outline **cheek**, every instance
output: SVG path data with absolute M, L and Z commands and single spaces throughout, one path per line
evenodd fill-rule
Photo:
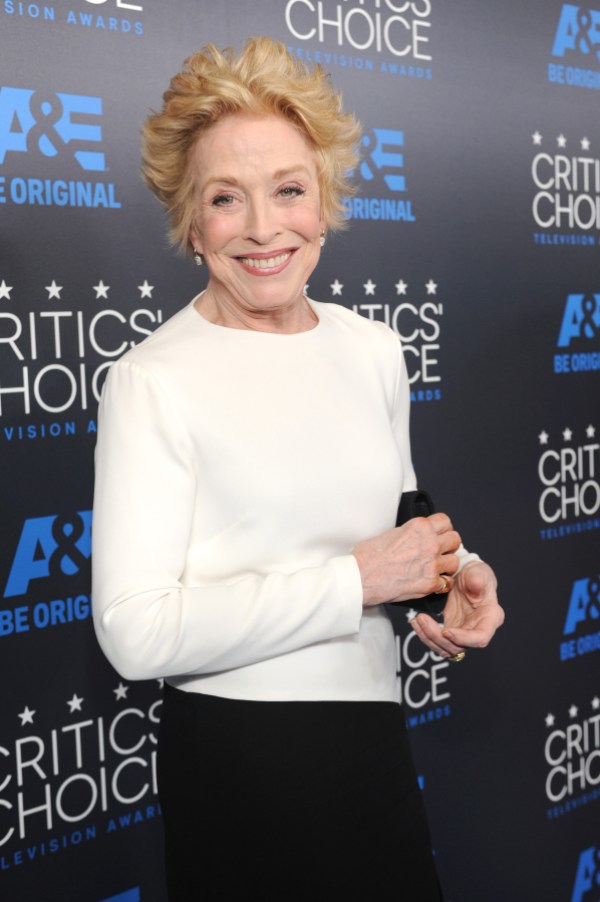
M 201 219 L 199 225 L 199 233 L 205 253 L 213 250 L 217 250 L 237 235 L 238 231 L 235 222 L 235 217 L 231 216 L 221 216 L 209 213 Z

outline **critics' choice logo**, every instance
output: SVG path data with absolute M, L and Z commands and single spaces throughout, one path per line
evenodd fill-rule
M 558 448 L 550 447 L 552 437 L 544 429 L 538 436 L 540 450 L 537 469 L 540 486 L 538 510 L 545 527 L 540 530 L 541 539 L 560 538 L 600 527 L 600 444 L 595 440 L 596 428 L 590 424 L 582 432 L 585 437 L 577 437 L 571 428 L 565 428 L 560 435 Z
M 0 175 L 0 202 L 24 205 L 120 208 L 121 204 L 116 197 L 115 184 L 97 179 L 55 178 L 57 166 L 61 173 L 74 171 L 88 175 L 105 172 L 107 168 L 102 143 L 102 123 L 103 105 L 101 97 L 63 93 L 47 95 L 35 90 L 18 87 L 2 86 L 0 90 L 0 168 L 10 162 L 12 167 L 26 164 L 28 170 L 35 169 L 36 175 Z
M 600 650 L 600 574 L 592 577 L 575 580 L 572 586 L 563 633 L 564 638 L 560 646 L 560 657 L 563 661 L 571 659 Z
M 600 847 L 590 846 L 582 851 L 579 855 L 573 887 L 573 890 L 570 902 L 595 902 L 598 898 L 598 892 L 600 888 Z
M 123 830 L 159 817 L 161 813 L 157 801 L 156 760 L 157 729 L 160 719 L 161 699 L 135 705 L 127 698 L 131 687 L 121 683 L 113 690 L 114 698 L 103 715 L 85 714 L 86 699 L 74 692 L 69 700 L 60 699 L 60 716 L 47 708 L 47 701 L 34 709 L 27 704 L 18 714 L 22 735 L 7 737 L 8 723 L 4 725 L 4 737 L 0 738 L 0 870 L 31 864 L 41 857 L 77 846 L 81 847 L 100 836 Z M 67 705 L 67 718 L 61 713 Z
M 354 177 L 358 176 L 359 196 L 344 199 L 345 216 L 350 219 L 356 219 L 415 222 L 416 218 L 413 212 L 406 179 L 404 154 L 405 138 L 404 132 L 399 130 L 375 128 L 363 135 L 363 159 Z
M 128 314 L 106 307 L 98 310 L 53 309 L 55 302 L 65 302 L 61 294 L 69 291 L 54 280 L 46 286 L 48 309 L 19 313 L 0 311 L 0 421 L 9 422 L 0 432 L 0 442 L 47 438 L 65 434 L 75 434 L 77 427 L 75 420 L 61 421 L 48 425 L 39 424 L 32 420 L 25 425 L 14 425 L 15 418 L 45 414 L 70 416 L 75 412 L 86 411 L 97 404 L 106 372 L 114 360 L 149 334 L 163 321 L 162 311 L 139 307 Z M 90 303 L 107 301 L 112 288 L 101 280 L 89 289 Z M 0 299 L 18 301 L 18 289 L 1 279 L 0 284 Z M 137 287 L 139 300 L 152 299 L 153 286 L 146 280 Z
M 432 79 L 430 64 L 432 60 L 430 44 L 431 36 L 431 0 L 337 0 L 287 0 L 284 9 L 285 24 L 291 39 L 309 43 L 298 46 L 290 46 L 289 50 L 305 61 L 318 63 L 328 67 L 332 65 L 417 79 Z
M 592 293 L 588 294 L 577 293 L 567 295 L 557 340 L 557 353 L 554 354 L 553 367 L 554 372 L 559 374 L 587 372 L 600 370 L 600 294 Z
M 545 793 L 550 806 L 547 810 L 547 817 L 552 819 L 569 813 L 600 798 L 600 698 L 596 696 L 582 708 L 574 704 L 569 707 L 566 722 L 561 726 L 557 726 L 557 717 L 552 713 L 547 714 L 545 722 L 548 732 L 544 744 L 544 756 L 546 768 Z
M 80 0 L 79 8 L 74 8 L 74 4 L 69 4 L 69 10 L 61 9 L 47 3 L 41 4 L 19 0 L 4 0 L 0 8 L 0 12 L 12 17 L 43 21 L 46 27 L 59 26 L 77 27 L 79 29 L 93 29 L 94 33 L 144 35 L 143 21 L 130 19 L 131 13 L 140 13 L 144 10 L 141 4 L 127 2 L 127 0 Z
M 548 147 L 543 150 L 535 150 L 531 166 L 531 174 L 534 191 L 532 203 L 532 214 L 536 229 L 543 229 L 543 232 L 534 231 L 535 244 L 555 245 L 574 244 L 593 247 L 598 246 L 600 229 L 600 159 L 591 152 L 591 139 L 583 137 L 569 147 L 569 139 L 562 133 L 554 139 L 547 139 L 537 130 L 531 137 L 535 148 Z
M 409 284 L 400 278 L 390 291 L 369 278 L 360 288 L 349 286 L 337 278 L 330 285 L 332 300 L 341 301 L 345 292 L 352 300 L 359 294 L 364 294 L 365 298 L 363 302 L 351 304 L 353 310 L 371 320 L 381 321 L 393 329 L 401 341 L 408 372 L 412 402 L 436 401 L 442 398 L 441 377 L 439 370 L 439 360 L 441 328 L 441 320 L 444 310 L 437 296 L 439 285 L 431 279 L 424 285 L 424 295 L 417 289 L 411 298 L 408 294 Z M 390 297 L 396 295 L 393 301 L 377 300 L 378 296 Z
M 407 635 L 396 635 L 396 653 L 397 689 L 399 701 L 404 707 L 408 729 L 413 729 L 451 716 L 450 693 L 448 686 L 448 662 L 424 646 L 413 631 L 409 630 Z M 408 620 L 412 619 L 416 612 L 411 610 L 406 615 Z
M 547 67 L 547 77 L 549 82 L 559 84 L 600 90 L 600 10 L 581 5 L 564 3 L 560 9 L 559 18 L 551 50 L 552 60 Z
M 28 518 L 23 524 L 10 565 L 2 596 L 10 605 L 0 609 L 0 638 L 85 620 L 91 616 L 91 600 L 89 594 L 79 594 L 71 589 L 73 583 L 76 587 L 83 582 L 85 591 L 89 592 L 92 511 L 87 510 L 74 513 Z M 49 591 L 55 592 L 59 587 L 74 593 L 62 598 L 43 599 Z M 28 593 L 34 594 L 37 601 L 21 603 Z

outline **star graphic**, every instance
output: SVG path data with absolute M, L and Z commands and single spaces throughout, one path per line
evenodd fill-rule
M 591 703 L 594 710 L 596 710 L 600 708 L 600 698 L 597 696 L 595 696 L 592 701 Z
M 568 712 L 570 717 L 573 718 L 577 717 L 578 711 L 578 707 L 574 705 L 571 705 Z
M 33 725 L 33 718 L 36 712 L 30 709 L 26 706 L 23 712 L 18 715 L 21 719 L 21 727 L 28 723 Z
M 0 284 L 0 299 L 6 299 L 11 300 L 10 294 L 11 290 L 12 290 L 13 286 L 8 286 L 3 278 Z
M 548 433 L 544 430 L 539 434 L 538 438 L 541 445 L 545 445 L 548 443 L 549 437 Z
M 559 148 L 565 148 L 567 143 L 567 140 L 565 136 L 561 133 L 562 134 L 557 137 L 557 144 Z
M 105 285 L 101 279 L 97 285 L 93 286 L 93 289 L 96 293 L 96 300 L 101 298 L 108 299 L 108 293 L 110 286 Z
M 149 285 L 148 281 L 145 279 L 142 285 L 137 286 L 140 292 L 140 299 L 147 298 L 152 298 L 152 293 L 154 286 Z
M 116 699 L 117 700 L 127 699 L 127 694 L 129 687 L 124 686 L 122 682 L 120 682 L 118 687 L 112 691 L 115 693 Z
M 541 145 L 542 143 L 542 136 L 537 129 L 536 131 L 532 136 L 533 141 L 534 145 Z
M 395 285 L 397 295 L 406 295 L 407 290 L 408 286 L 401 278 Z
M 586 151 L 590 149 L 591 144 L 590 140 L 586 137 L 583 137 L 580 142 L 582 151 L 583 150 L 587 150 Z
M 66 702 L 69 707 L 70 713 L 73 713 L 75 711 L 81 711 L 81 706 L 84 699 L 82 697 L 78 697 L 74 692 L 72 699 Z
M 568 427 L 563 430 L 562 436 L 563 434 L 563 440 L 566 441 L 571 441 L 572 439 L 572 430 Z
M 375 293 L 376 284 L 369 278 L 368 282 L 363 284 L 365 291 L 365 295 L 374 295 Z
M 431 278 L 425 286 L 428 295 L 435 295 L 437 291 L 438 285 Z
M 407 621 L 410 622 L 417 616 L 417 611 L 411 607 L 406 614 Z
M 553 726 L 555 722 L 555 718 L 553 714 L 550 713 L 549 712 L 545 718 L 545 723 L 547 727 L 549 727 Z
M 45 288 L 48 292 L 48 300 L 55 299 L 61 299 L 60 293 L 63 287 L 57 285 L 54 278 L 50 286 L 45 286 Z
M 589 438 L 594 438 L 595 436 L 595 428 L 594 426 L 590 424 L 586 429 L 586 437 Z
M 337 295 L 340 296 L 342 295 L 343 284 L 336 278 L 333 284 L 329 284 L 332 291 L 332 295 L 335 296 Z

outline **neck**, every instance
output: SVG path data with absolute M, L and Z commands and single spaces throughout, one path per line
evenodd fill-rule
M 288 334 L 303 332 L 314 329 L 318 322 L 318 318 L 305 296 L 301 295 L 297 300 L 284 306 L 263 309 L 240 304 L 223 296 L 209 285 L 206 291 L 198 297 L 195 303 L 196 310 L 208 321 L 216 325 L 243 330 Z

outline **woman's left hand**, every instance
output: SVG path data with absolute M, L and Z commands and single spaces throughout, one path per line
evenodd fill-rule
M 455 577 L 444 610 L 444 624 L 442 625 L 426 614 L 422 613 L 413 618 L 411 625 L 421 640 L 433 651 L 446 658 L 456 655 L 468 648 L 483 648 L 487 646 L 497 630 L 504 621 L 504 612 L 497 600 L 497 580 L 491 567 L 487 563 L 475 561 L 466 565 Z

